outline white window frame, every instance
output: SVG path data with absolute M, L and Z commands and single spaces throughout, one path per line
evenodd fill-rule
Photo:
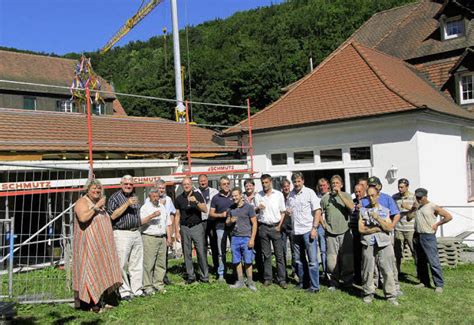
M 60 103 L 59 112 L 69 113 L 73 113 L 74 111 L 74 102 L 70 100 L 61 100 Z M 63 109 L 64 106 L 64 111 Z
M 105 113 L 105 104 L 101 103 L 97 104 L 94 104 L 93 111 L 92 113 L 95 115 L 99 115 L 98 116 L 106 114 Z M 98 114 L 96 114 L 96 107 L 97 109 Z
M 455 16 L 457 17 L 448 18 L 444 20 L 442 24 L 443 36 L 444 40 L 448 40 L 457 38 L 465 35 L 465 28 L 466 28 L 464 20 L 462 16 Z M 450 23 L 454 23 L 457 22 L 461 23 L 462 29 L 461 33 L 454 34 L 450 35 L 448 35 L 448 24 Z
M 463 85 L 462 81 L 463 77 L 470 76 L 473 84 L 474 86 L 474 72 L 468 72 L 470 73 L 465 73 L 459 74 L 458 79 L 458 93 L 459 101 L 460 105 L 470 104 L 474 104 L 474 95 L 472 99 L 464 100 L 463 97 Z

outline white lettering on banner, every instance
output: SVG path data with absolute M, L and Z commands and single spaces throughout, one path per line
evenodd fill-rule
M 65 179 L 63 180 L 46 180 L 40 181 L 18 182 L 14 182 L 0 183 L 0 191 L 13 191 L 24 190 L 43 189 L 60 188 L 81 187 L 85 185 L 88 179 Z M 219 165 L 217 166 L 201 166 L 193 167 L 193 171 L 205 173 L 208 172 L 225 172 L 241 170 L 246 170 L 248 165 Z M 143 176 L 133 177 L 134 184 L 152 184 L 161 179 L 172 182 L 182 178 L 181 176 L 170 174 L 172 175 L 160 176 Z M 120 184 L 121 178 L 103 178 L 98 179 L 104 186 Z
M 234 166 L 232 165 L 228 166 L 212 166 L 208 168 L 208 170 L 209 172 L 214 171 L 229 171 L 234 170 Z

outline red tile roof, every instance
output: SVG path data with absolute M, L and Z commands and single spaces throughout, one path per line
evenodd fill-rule
M 439 22 L 436 18 L 436 14 L 440 11 L 442 4 L 436 1 L 421 0 L 417 2 L 378 13 L 374 15 L 360 28 L 351 37 L 351 39 L 388 54 L 406 60 L 456 50 L 461 50 L 474 45 L 474 20 L 469 18 L 466 28 L 466 35 L 458 38 L 447 41 L 442 41 L 440 33 Z
M 467 112 L 456 105 L 415 72 L 414 68 L 401 60 L 371 49 L 353 41 L 348 41 L 334 52 L 311 73 L 278 100 L 263 110 L 252 116 L 252 124 L 255 131 L 284 128 L 322 123 L 422 109 L 429 109 L 447 114 L 469 119 L 474 119 L 474 114 Z M 224 131 L 228 134 L 238 133 L 242 129 L 248 129 L 246 120 Z
M 74 72 L 77 61 L 75 60 L 56 57 L 23 53 L 10 51 L 0 50 L 0 79 L 23 82 L 52 85 L 57 86 L 70 87 L 74 77 Z M 28 90 L 42 93 L 65 94 L 70 94 L 69 89 L 63 89 L 52 87 L 47 87 L 4 83 L 0 82 L 0 88 L 5 89 L 18 90 L 23 91 Z M 99 77 L 103 91 L 113 91 L 112 86 L 103 79 Z M 102 97 L 109 98 L 115 98 L 115 95 L 105 94 Z
M 440 90 L 447 81 L 450 77 L 450 70 L 454 67 L 458 60 L 459 60 L 460 56 L 457 56 L 446 59 L 440 60 L 423 63 L 415 65 L 416 69 L 422 73 Z
M 34 111 L 0 108 L 0 151 L 52 151 L 87 152 L 88 146 L 87 116 L 83 114 L 40 111 Z M 186 125 L 164 119 L 121 116 L 92 116 L 94 151 L 163 153 L 174 152 L 187 152 L 187 140 Z M 220 145 L 213 141 L 214 132 L 195 126 L 190 126 L 192 152 L 232 152 L 236 150 L 234 142 L 226 142 L 227 147 Z

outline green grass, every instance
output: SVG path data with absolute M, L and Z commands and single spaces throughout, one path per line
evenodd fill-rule
M 297 324 L 306 323 L 329 323 L 352 324 L 366 323 L 389 324 L 409 323 L 450 324 L 474 324 L 474 264 L 462 265 L 455 269 L 444 268 L 445 280 L 445 292 L 441 295 L 435 295 L 432 289 L 415 289 L 413 283 L 414 267 L 409 263 L 405 263 L 402 270 L 409 274 L 409 282 L 402 282 L 402 289 L 406 295 L 399 298 L 400 306 L 396 307 L 388 304 L 384 299 L 377 299 L 370 305 L 366 305 L 362 302 L 357 290 L 350 292 L 330 292 L 323 285 L 320 294 L 310 294 L 292 289 L 284 290 L 275 285 L 265 288 L 258 285 L 259 292 L 253 293 L 246 289 L 232 290 L 225 285 L 216 283 L 185 285 L 179 274 L 182 269 L 175 264 L 171 276 L 174 285 L 167 287 L 167 293 L 144 298 L 138 298 L 128 303 L 123 303 L 113 310 L 100 314 L 78 311 L 67 304 L 49 305 L 19 305 L 17 323 L 26 324 L 104 324 L 108 323 L 125 324 L 183 323 L 188 324 L 216 324 L 221 322 L 234 324 L 253 323 Z

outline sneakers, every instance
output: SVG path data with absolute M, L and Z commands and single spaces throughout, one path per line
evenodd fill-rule
M 404 294 L 404 292 L 400 290 L 398 290 L 396 294 L 398 296 L 403 296 Z
M 254 292 L 258 291 L 257 290 L 255 283 L 252 281 L 248 281 L 247 285 L 248 289 Z
M 337 291 L 336 290 L 336 286 L 330 286 L 329 288 L 328 286 L 328 291 L 333 292 Z
M 440 294 L 444 293 L 443 292 L 443 287 L 436 287 L 435 289 L 435 293 Z
M 393 305 L 395 306 L 399 306 L 399 303 L 396 298 L 388 298 L 388 302 Z
M 413 287 L 418 288 L 425 288 L 426 287 L 425 284 L 421 283 L 418 284 Z
M 319 289 L 309 288 L 305 290 L 307 291 L 306 292 L 311 294 L 315 294 L 319 293 Z
M 219 275 L 218 279 L 216 280 L 220 283 L 225 283 L 226 281 L 224 277 L 225 276 Z
M 374 298 L 373 295 L 368 295 L 364 297 L 363 298 L 363 302 L 367 304 L 371 304 Z
M 229 286 L 230 288 L 235 289 L 239 289 L 245 287 L 245 283 L 241 280 L 237 281 L 236 280 L 235 284 Z

